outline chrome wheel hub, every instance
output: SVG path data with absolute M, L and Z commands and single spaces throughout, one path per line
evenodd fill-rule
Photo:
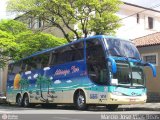
M 18 102 L 17 100 L 19 106 L 20 104 L 21 106 L 21 98 L 18 98 Z
M 28 98 L 25 98 L 24 102 L 25 106 L 27 106 L 29 102 Z
M 84 104 L 84 99 L 85 101 L 84 96 L 81 95 L 78 97 L 77 104 L 78 102 L 78 106 L 83 106 Z

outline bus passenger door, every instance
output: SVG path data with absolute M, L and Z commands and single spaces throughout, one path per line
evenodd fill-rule
M 95 39 L 91 39 L 91 40 L 86 41 L 86 56 L 87 62 L 88 76 L 91 81 L 92 84 L 90 90 L 89 89 L 89 94 L 90 102 L 95 103 L 99 102 L 101 100 L 101 96 L 106 96 L 106 92 L 104 92 L 104 87 L 105 89 L 109 81 L 108 69 L 106 64 L 105 55 L 103 48 L 103 47 L 100 40 Z

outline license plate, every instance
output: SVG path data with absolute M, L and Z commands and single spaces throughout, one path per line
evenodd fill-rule
M 136 101 L 136 99 L 130 99 L 131 104 L 132 103 L 135 103 Z

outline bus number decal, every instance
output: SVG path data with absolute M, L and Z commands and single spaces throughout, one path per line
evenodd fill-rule
M 90 99 L 97 99 L 98 97 L 98 95 L 96 94 L 90 94 Z
M 101 98 L 106 98 L 106 95 L 101 95 L 100 94 Z

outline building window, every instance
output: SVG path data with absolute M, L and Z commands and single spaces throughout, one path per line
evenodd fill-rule
M 139 22 L 140 18 L 139 14 L 138 13 L 137 16 L 137 25 L 140 21 Z
M 35 28 L 37 28 L 35 29 L 40 28 L 44 26 L 44 21 L 40 18 L 36 18 L 35 21 Z
M 39 28 L 43 26 L 43 22 L 41 18 L 39 18 L 38 23 L 39 25 L 38 26 Z
M 158 54 L 154 53 L 156 54 L 152 53 L 154 54 L 146 54 L 141 56 L 143 56 L 143 60 L 146 62 L 151 63 L 155 65 L 158 65 Z
M 51 19 L 51 24 L 54 25 L 55 19 L 53 16 Z
M 32 18 L 29 18 L 28 21 L 28 27 L 31 28 L 32 28 Z
M 153 17 L 148 17 L 148 27 L 149 29 L 153 29 Z

